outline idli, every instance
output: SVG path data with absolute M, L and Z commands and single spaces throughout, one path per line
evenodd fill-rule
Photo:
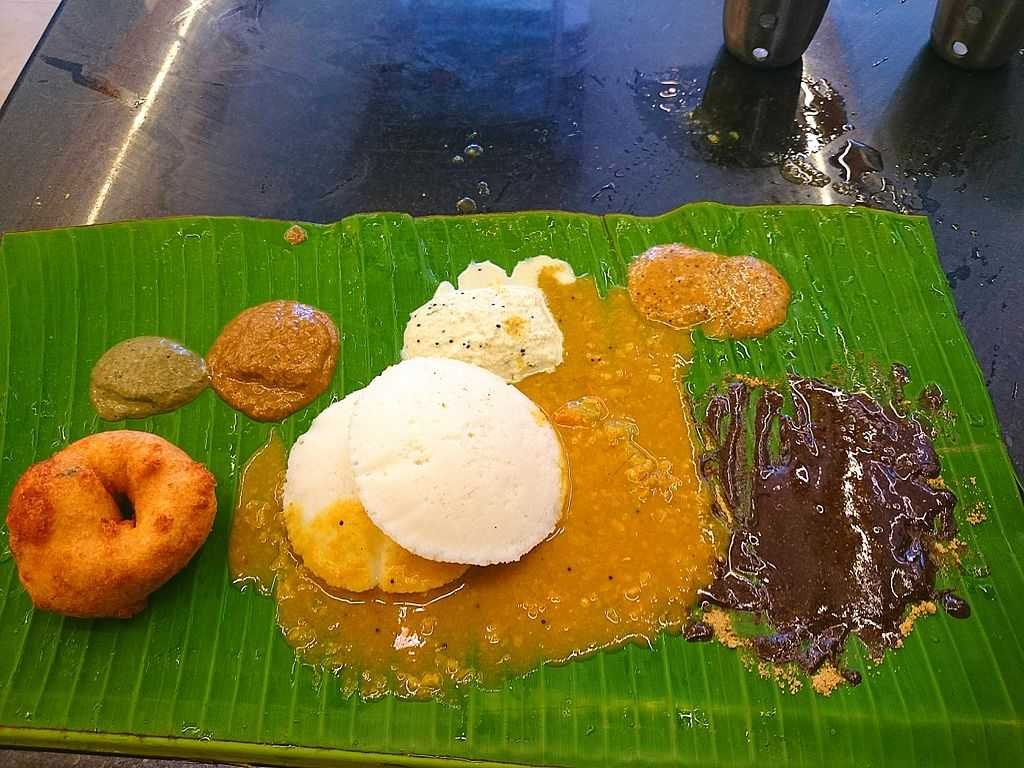
M 426 560 L 403 549 L 378 529 L 366 514 L 358 498 L 349 458 L 349 429 L 352 409 L 360 393 L 355 393 L 328 407 L 316 417 L 305 434 L 298 438 L 289 455 L 282 501 L 286 528 L 293 549 L 310 571 L 331 586 L 357 592 L 378 588 L 386 592 L 419 592 L 441 586 L 463 574 L 467 566 Z
M 422 557 L 446 562 L 482 565 L 516 561 L 551 534 L 561 514 L 568 489 L 567 469 L 559 439 L 543 412 L 521 392 L 490 371 L 455 359 L 414 358 L 390 367 L 359 393 L 352 410 L 349 439 L 352 474 L 360 501 L 374 524 L 402 547 Z

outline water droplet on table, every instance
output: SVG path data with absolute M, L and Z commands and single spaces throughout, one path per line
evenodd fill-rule
M 613 192 L 616 190 L 616 186 L 613 181 L 605 184 L 592 195 L 591 198 L 592 201 L 596 201 L 600 197 L 602 193 L 606 191 Z
M 829 185 L 830 178 L 827 174 L 819 170 L 806 160 L 799 157 L 790 157 L 785 160 L 780 167 L 781 175 L 788 181 L 795 184 L 822 187 Z
M 880 172 L 885 168 L 881 154 L 876 148 L 859 141 L 850 139 L 841 151 L 830 158 L 831 163 L 842 171 L 843 181 L 850 182 L 856 181 L 866 173 L 871 172 Z

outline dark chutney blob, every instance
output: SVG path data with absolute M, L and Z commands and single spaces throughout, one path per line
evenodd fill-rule
M 714 629 L 708 624 L 701 621 L 696 621 L 685 625 L 683 633 L 685 638 L 688 642 L 705 642 L 711 640 L 714 636 Z
M 945 403 L 945 398 L 939 387 L 935 384 L 928 384 L 921 392 L 919 398 L 919 404 L 921 408 L 931 411 L 939 411 Z
M 810 673 L 826 661 L 836 662 L 851 632 L 876 653 L 900 643 L 900 625 L 910 605 L 938 597 L 935 588 L 935 565 L 929 555 L 932 541 L 951 538 L 956 532 L 953 510 L 957 497 L 935 483 L 940 469 L 937 455 L 921 423 L 862 393 L 849 394 L 816 379 L 789 378 L 794 415 L 784 413 L 785 396 L 780 390 L 736 383 L 710 401 L 704 422 L 703 473 L 716 487 L 718 513 L 728 516 L 733 529 L 726 559 L 720 563 L 714 582 L 701 592 L 704 602 L 753 613 L 771 630 L 750 640 L 759 657 L 776 663 L 797 662 Z M 965 616 L 969 611 L 960 598 L 942 598 L 951 616 Z M 754 411 L 753 436 L 748 435 L 748 414 Z

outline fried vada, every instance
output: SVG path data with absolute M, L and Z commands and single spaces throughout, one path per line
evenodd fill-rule
M 171 443 L 153 434 L 123 430 L 100 433 L 77 441 L 46 460 L 33 465 L 19 478 L 10 498 L 7 517 L 10 548 L 17 565 L 19 577 L 36 608 L 76 617 L 130 618 L 145 608 L 148 595 L 168 581 L 188 563 L 210 533 L 216 513 L 215 479 L 207 469 Z

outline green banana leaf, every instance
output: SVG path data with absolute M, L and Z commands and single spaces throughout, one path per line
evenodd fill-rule
M 343 330 L 342 352 L 332 390 L 282 425 L 288 444 L 333 397 L 362 386 L 397 357 L 407 314 L 471 261 L 489 259 L 506 267 L 535 254 L 552 254 L 595 276 L 599 286 L 623 285 L 628 260 L 654 243 L 678 241 L 731 254 L 750 253 L 774 263 L 792 284 L 794 298 L 787 323 L 764 340 L 719 343 L 698 336 L 688 387 L 697 396 L 730 373 L 833 375 L 837 364 L 847 375 L 867 381 L 873 366 L 908 365 L 913 393 L 932 381 L 941 387 L 956 418 L 937 441 L 946 482 L 960 498 L 961 537 L 970 545 L 963 569 L 941 577 L 970 601 L 974 616 L 961 622 L 941 614 L 921 620 L 902 648 L 874 666 L 854 647 L 850 663 L 866 670 L 863 684 L 822 698 L 806 686 L 794 695 L 746 668 L 739 655 L 716 644 L 689 644 L 677 636 L 661 636 L 652 648 L 632 646 L 510 680 L 501 690 L 471 689 L 459 704 L 342 698 L 332 677 L 298 664 L 274 622 L 274 601 L 229 585 L 226 549 L 239 470 L 270 429 L 227 408 L 211 391 L 174 413 L 128 424 L 166 437 L 209 466 L 218 479 L 219 515 L 208 542 L 189 566 L 150 599 L 149 609 L 131 621 L 71 619 L 32 610 L 3 537 L 0 558 L 0 744 L 293 764 L 377 763 L 410 765 L 457 758 L 497 764 L 590 765 L 1018 765 L 1024 763 L 1024 647 L 1014 617 L 1024 617 L 1024 510 L 982 377 L 960 326 L 926 221 L 858 208 L 774 207 L 740 208 L 697 203 L 654 218 L 540 212 L 414 219 L 400 214 L 358 215 L 330 225 L 305 224 L 310 239 L 292 247 L 281 237 L 290 222 L 224 218 L 180 218 L 6 235 L 0 248 L 0 494 L 6 499 L 22 470 L 75 439 L 112 426 L 97 420 L 88 400 L 88 378 L 93 363 L 117 340 L 141 334 L 168 335 L 203 353 L 226 322 L 244 307 L 275 298 L 299 299 L 330 312 Z M 962 521 L 977 506 L 989 519 L 976 527 Z

